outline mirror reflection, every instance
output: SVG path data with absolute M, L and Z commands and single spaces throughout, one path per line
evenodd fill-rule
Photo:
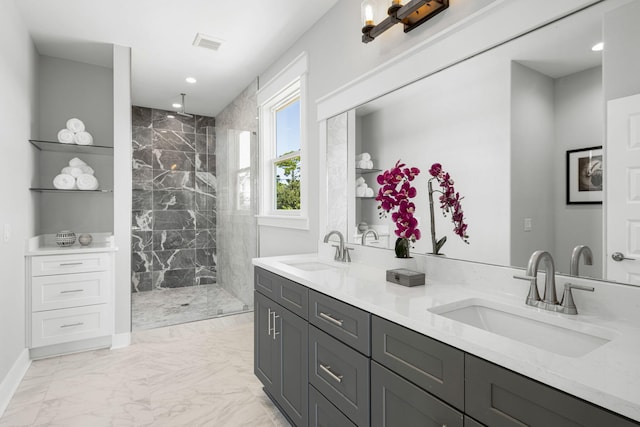
M 602 278 L 603 240 L 603 204 L 567 204 L 567 151 L 602 146 L 604 141 L 604 103 L 602 79 L 602 53 L 591 48 L 602 40 L 602 16 L 604 8 L 594 6 L 490 50 L 329 120 L 327 152 L 330 220 L 339 229 L 346 229 L 349 243 L 393 249 L 396 240 L 395 227 L 390 218 L 380 218 L 377 176 L 400 161 L 422 171 L 412 183 L 418 195 L 412 200 L 422 237 L 413 244 L 413 253 L 432 253 L 427 184 L 431 165 L 438 162 L 450 174 L 461 197 L 469 243 L 456 236 L 450 214 L 444 217 L 436 199 L 434 224 L 437 238 L 448 237 L 440 252 L 449 257 L 492 264 L 525 267 L 532 252 L 543 248 L 553 254 L 558 272 L 569 274 L 573 249 L 580 245 L 588 246 L 592 253 L 592 265 L 586 265 L 582 257 L 579 266 L 579 275 Z

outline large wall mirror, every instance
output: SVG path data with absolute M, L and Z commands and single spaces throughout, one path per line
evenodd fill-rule
M 448 236 L 442 251 L 447 257 L 506 266 L 525 267 L 532 252 L 541 248 L 553 254 L 558 272 L 568 274 L 573 247 L 586 244 L 593 251 L 593 265 L 580 264 L 580 275 L 603 279 L 603 205 L 598 203 L 574 204 L 567 199 L 567 156 L 577 163 L 589 155 L 576 150 L 604 146 L 606 104 L 603 96 L 602 53 L 591 49 L 602 40 L 603 13 L 629 2 L 607 0 L 563 18 L 358 107 L 327 120 L 327 157 L 330 224 L 341 229 L 351 244 L 361 244 L 364 227 L 375 229 L 379 237 L 367 236 L 365 244 L 391 250 L 395 242 L 394 226 L 389 218 L 380 218 L 378 203 L 370 192 L 355 189 L 363 180 L 375 195 L 379 187 L 376 181 L 378 170 L 390 169 L 398 160 L 421 170 L 421 175 L 414 181 L 418 194 L 414 201 L 422 237 L 414 244 L 413 253 L 431 253 L 431 243 L 427 184 L 429 166 L 439 162 L 455 181 L 455 188 L 464 198 L 462 202 L 469 233 L 469 245 L 454 234 L 450 215 L 445 217 L 436 205 L 435 225 L 437 237 Z M 602 200 L 603 190 L 594 179 L 590 202 Z M 372 164 L 358 164 L 356 169 L 356 155 L 370 154 Z M 603 165 L 594 156 L 591 160 L 592 168 Z M 600 152 L 592 149 L 591 155 L 598 156 Z

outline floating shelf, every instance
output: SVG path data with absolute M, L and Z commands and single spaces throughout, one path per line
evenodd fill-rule
M 366 174 L 380 172 L 383 170 L 379 169 L 368 169 L 356 168 L 356 173 L 361 174 Z
M 33 140 L 29 140 L 30 143 L 40 151 L 63 152 L 82 154 L 112 155 L 113 155 L 113 147 L 97 145 L 87 145 L 67 144 L 51 141 Z
M 364 196 L 360 197 L 361 196 L 356 196 L 357 199 L 375 199 L 375 196 L 369 197 Z
M 31 188 L 28 190 L 32 191 L 44 193 L 101 193 L 111 193 L 114 191 L 109 189 L 87 190 L 67 190 L 51 188 Z

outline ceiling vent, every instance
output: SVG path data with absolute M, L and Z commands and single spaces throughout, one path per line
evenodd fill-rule
M 195 38 L 193 42 L 193 46 L 198 47 L 204 48 L 216 51 L 218 50 L 223 41 L 223 40 L 201 33 L 197 33 Z

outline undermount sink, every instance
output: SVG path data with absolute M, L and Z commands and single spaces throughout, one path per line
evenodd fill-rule
M 565 356 L 580 357 L 611 341 L 615 337 L 615 333 L 601 328 L 546 314 L 524 308 L 513 307 L 481 299 L 469 299 L 428 309 L 433 313 L 508 338 L 548 351 Z M 545 317 L 544 321 L 534 317 Z
M 326 263 L 315 261 L 305 261 L 297 260 L 295 261 L 283 261 L 283 263 L 292 267 L 305 271 L 321 271 L 325 270 L 336 269 L 340 267 Z

